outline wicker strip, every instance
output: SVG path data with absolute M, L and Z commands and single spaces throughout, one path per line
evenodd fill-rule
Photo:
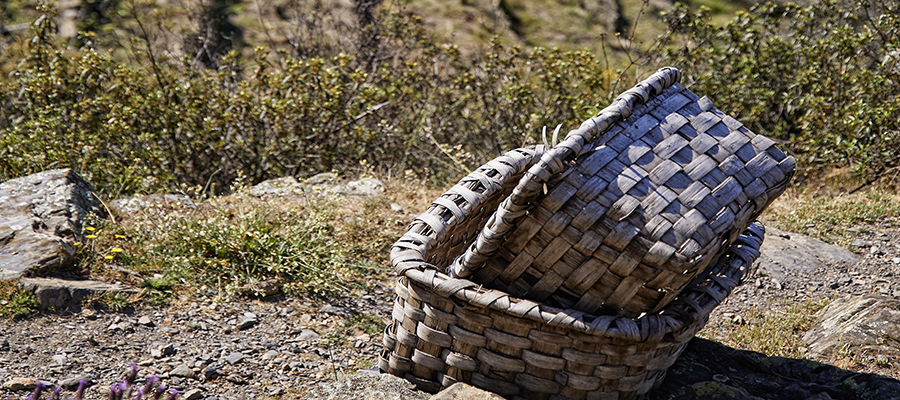
M 509 197 L 502 200 L 496 214 L 482 228 L 476 240 L 448 268 L 450 276 L 468 278 L 487 287 L 562 308 L 573 307 L 584 312 L 629 316 L 658 311 L 679 294 L 693 278 L 702 273 L 772 200 L 782 193 L 792 175 L 796 161 L 779 150 L 771 139 L 751 133 L 740 122 L 716 109 L 707 98 L 697 96 L 678 83 L 680 71 L 666 67 L 617 98 L 611 105 L 567 135 L 565 140 L 547 151 L 525 174 Z

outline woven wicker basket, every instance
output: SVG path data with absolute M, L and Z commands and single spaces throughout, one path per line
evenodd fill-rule
M 793 173 L 796 161 L 776 148 L 774 142 L 751 131 L 678 83 L 680 72 L 673 68 L 665 68 L 618 97 L 611 105 L 567 135 L 566 139 L 543 154 L 541 160 L 530 168 L 466 252 L 449 268 L 449 275 L 466 278 L 489 288 L 561 308 L 631 317 L 661 310 L 732 243 L 768 204 L 784 191 Z
M 758 223 L 750 227 L 708 271 L 662 311 L 637 318 L 594 315 L 570 309 L 563 310 L 532 301 L 513 297 L 501 291 L 484 289 L 478 284 L 465 279 L 453 278 L 442 273 L 451 261 L 464 251 L 480 229 L 491 217 L 499 202 L 508 196 L 525 171 L 541 157 L 543 147 L 516 150 L 495 159 L 468 176 L 434 202 L 392 249 L 391 260 L 400 277 L 396 289 L 397 295 L 392 315 L 393 321 L 385 331 L 383 352 L 379 360 L 380 369 L 413 381 L 421 389 L 432 392 L 461 381 L 516 399 L 602 399 L 619 400 L 639 398 L 660 381 L 687 343 L 706 322 L 709 314 L 731 291 L 757 256 L 764 230 Z

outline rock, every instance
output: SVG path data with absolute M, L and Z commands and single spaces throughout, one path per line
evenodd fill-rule
M 33 390 L 37 385 L 37 380 L 32 378 L 20 377 L 12 377 L 4 382 L 0 385 L 0 389 L 3 389 L 13 391 L 18 391 Z
M 804 341 L 808 348 L 809 358 L 828 359 L 838 359 L 842 350 L 849 349 L 857 354 L 869 353 L 900 359 L 900 350 L 896 346 L 896 338 L 900 338 L 900 301 L 891 297 L 871 295 L 840 298 L 834 301 L 821 311 L 819 322 L 805 334 Z
M 233 365 L 238 363 L 245 359 L 247 357 L 243 354 L 238 352 L 235 352 L 225 357 L 225 359 L 229 364 Z
M 71 265 L 74 260 L 74 241 L 83 241 L 83 229 L 88 218 L 104 218 L 108 215 L 92 186 L 70 169 L 56 169 L 0 183 L 0 279 L 12 279 L 21 277 L 34 270 L 52 271 Z
M 504 400 L 504 398 L 496 394 L 468 385 L 464 383 L 458 382 L 431 397 L 430 400 Z
M 156 343 L 151 345 L 150 352 L 151 357 L 156 358 L 161 358 L 166 356 L 170 356 L 176 354 L 177 350 L 174 345 L 170 344 L 160 344 Z
M 867 241 L 860 239 L 856 239 L 850 244 L 853 246 L 857 248 L 862 249 L 872 247 L 872 242 Z
M 151 195 L 123 198 L 111 201 L 110 206 L 120 214 L 131 215 L 141 212 L 149 212 L 159 216 L 172 210 L 184 209 L 185 208 L 194 209 L 198 206 L 188 197 L 181 194 L 155 194 Z
M 207 381 L 214 379 L 220 375 L 219 368 L 221 367 L 215 364 L 213 364 L 206 367 L 201 371 L 201 375 L 203 379 Z
M 325 313 L 334 315 L 346 318 L 352 317 L 354 315 L 354 311 L 348 308 L 333 305 L 329 304 L 326 304 L 319 308 L 319 313 Z
M 227 376 L 226 375 L 225 379 L 230 382 L 239 385 L 243 385 L 248 384 L 246 380 L 240 376 L 235 374 L 231 374 Z
M 257 324 L 258 320 L 256 315 L 248 312 L 243 315 L 237 323 L 236 325 L 239 330 L 244 330 L 249 328 Z
M 269 361 L 273 360 L 279 356 L 281 354 L 277 351 L 273 350 L 270 350 L 261 356 L 261 359 L 265 361 Z
M 10 351 L 11 348 L 10 345 L 9 341 L 5 338 L 1 339 L 0 340 L 0 351 Z
M 807 270 L 814 270 L 822 268 L 827 264 L 831 265 L 843 263 L 852 265 L 859 261 L 859 257 L 849 250 L 797 233 L 782 231 L 775 228 L 767 227 L 766 237 L 761 247 L 761 254 L 757 262 L 759 270 L 763 271 L 782 282 L 789 282 L 792 271 Z
M 68 280 L 52 278 L 20 278 L 18 285 L 26 291 L 34 294 L 40 305 L 41 310 L 55 309 L 59 310 L 79 307 L 86 298 L 98 296 L 107 293 L 117 293 L 130 294 L 137 293 L 141 290 L 120 285 L 91 280 Z
M 189 367 L 185 364 L 180 364 L 171 371 L 169 373 L 170 376 L 174 376 L 192 379 L 196 379 L 196 373 Z
M 307 400 L 392 400 L 396 399 L 413 400 L 426 400 L 431 396 L 424 392 L 416 391 L 414 385 L 403 379 L 390 374 L 368 375 L 353 374 L 334 382 L 324 383 L 311 389 L 302 399 Z
M 330 184 L 335 182 L 338 176 L 337 174 L 328 172 L 330 173 L 320 173 L 306 179 L 305 182 L 308 185 L 315 185 Z
M 648 393 L 646 400 L 718 400 L 722 399 L 765 400 L 811 399 L 825 392 L 834 399 L 900 399 L 900 381 L 874 374 L 860 373 L 805 359 L 795 359 L 779 357 L 768 357 L 761 353 L 734 349 L 710 340 L 694 338 L 669 370 L 659 387 Z
M 402 206 L 395 202 L 391 202 L 390 205 L 391 210 L 397 213 L 402 213 L 404 209 L 403 208 Z
M 240 288 L 239 290 L 242 294 L 250 296 L 265 297 L 272 296 L 281 293 L 281 283 L 275 279 L 269 279 L 261 281 L 252 282 Z
M 380 180 L 372 178 L 363 178 L 358 180 L 352 181 L 344 185 L 335 186 L 332 190 L 335 193 L 350 196 L 375 197 L 381 196 L 384 192 L 384 185 Z
M 62 380 L 57 383 L 61 387 L 68 390 L 75 390 L 80 384 L 82 380 L 90 384 L 92 380 L 90 376 L 86 375 L 80 375 Z
M 303 186 L 292 176 L 266 180 L 249 188 L 249 193 L 253 196 L 257 197 L 270 196 L 280 197 L 282 196 L 303 195 Z
M 319 334 L 312 330 L 308 329 L 303 329 L 300 334 L 297 338 L 299 340 L 304 341 L 317 339 L 321 337 Z
M 151 319 L 150 317 L 145 315 L 146 316 L 141 316 L 138 320 L 138 324 L 145 326 L 154 326 L 154 324 Z
M 62 354 L 58 354 L 51 357 L 51 361 L 53 365 L 62 366 L 66 364 L 67 360 L 67 359 L 66 355 Z
M 181 399 L 184 400 L 195 400 L 200 399 L 203 395 L 203 391 L 200 389 L 195 388 L 193 389 L 188 390 L 182 395 Z

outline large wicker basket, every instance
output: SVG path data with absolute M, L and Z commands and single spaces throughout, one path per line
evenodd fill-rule
M 663 310 L 636 318 L 596 315 L 575 310 L 554 308 L 538 302 L 513 297 L 502 291 L 485 289 L 470 280 L 450 277 L 443 272 L 450 262 L 464 251 L 494 212 L 499 202 L 508 196 L 524 173 L 543 154 L 543 146 L 512 151 L 482 166 L 436 200 L 428 210 L 414 221 L 409 230 L 392 248 L 391 260 L 400 277 L 396 287 L 397 296 L 392 315 L 393 321 L 385 331 L 383 352 L 378 363 L 381 370 L 412 380 L 420 389 L 435 392 L 460 380 L 514 399 L 602 399 L 619 400 L 639 398 L 660 381 L 687 343 L 706 322 L 709 314 L 731 291 L 757 256 L 763 233 L 762 225 L 752 225 L 708 271 Z
M 751 131 L 678 83 L 681 73 L 675 68 L 664 68 L 617 98 L 611 105 L 567 135 L 563 142 L 546 151 L 518 182 L 514 191 L 502 201 L 496 215 L 485 223 L 477 240 L 450 266 L 448 275 L 466 278 L 489 288 L 561 308 L 571 308 L 593 314 L 608 314 L 632 317 L 661 310 L 732 243 L 768 204 L 784 191 L 794 171 L 795 161 L 778 149 L 773 141 Z

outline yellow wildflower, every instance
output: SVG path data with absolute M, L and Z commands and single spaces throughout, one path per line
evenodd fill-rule
M 117 248 L 114 248 L 110 249 L 110 252 L 117 253 L 121 252 L 124 250 L 121 248 L 115 247 Z
M 104 258 L 108 260 L 111 260 L 115 257 L 112 255 L 106 255 Z
M 97 237 L 97 235 L 91 234 L 84 236 L 88 239 L 96 239 Z
M 85 228 L 87 230 L 92 232 L 96 230 L 96 228 L 89 226 Z

